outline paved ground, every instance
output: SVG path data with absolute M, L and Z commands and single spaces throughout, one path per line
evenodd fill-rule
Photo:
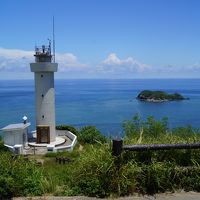
M 35 145 L 35 142 L 31 142 L 29 143 L 30 145 L 24 149 L 25 154 L 30 155 L 42 155 L 48 153 L 47 148 L 46 146 L 45 145 L 44 147 L 42 143 L 40 147 L 40 143 L 39 146 Z M 56 130 L 56 135 L 63 139 L 64 140 L 62 141 L 58 141 L 56 142 L 60 143 L 64 141 L 66 141 L 60 145 L 57 146 L 67 146 L 71 144 L 72 142 L 67 136 L 66 132 L 68 131 L 65 130 Z M 33 136 L 36 137 L 36 136 L 37 135 Z
M 178 193 L 170 193 L 160 194 L 153 196 L 132 196 L 128 197 L 112 198 L 108 198 L 108 200 L 200 200 L 200 193 L 190 192 L 182 192 Z M 102 199 L 86 197 L 59 197 L 46 196 L 42 197 L 29 197 L 17 198 L 13 198 L 13 200 L 105 200 L 107 199 Z

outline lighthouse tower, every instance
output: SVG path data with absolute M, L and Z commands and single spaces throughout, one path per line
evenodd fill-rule
M 51 43 L 49 40 L 49 45 L 46 46 L 44 45 L 40 47 L 36 46 L 35 49 L 35 63 L 30 63 L 31 72 L 34 72 L 35 82 L 35 86 L 36 108 L 36 133 L 37 143 L 47 143 L 55 142 L 56 138 L 55 123 L 55 102 L 54 79 L 54 72 L 57 72 L 58 65 L 57 63 L 53 63 L 52 60 L 53 55 L 51 53 Z

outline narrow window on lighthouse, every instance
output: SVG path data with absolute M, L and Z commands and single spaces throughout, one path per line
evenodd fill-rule
M 44 115 L 42 115 L 43 120 L 44 119 Z
M 43 93 L 41 96 L 44 97 Z
M 43 76 L 43 74 L 41 74 L 41 79 Z

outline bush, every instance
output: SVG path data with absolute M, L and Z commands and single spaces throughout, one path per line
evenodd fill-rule
M 101 148 L 91 145 L 87 146 L 87 149 L 80 156 L 78 160 L 74 164 L 74 168 L 72 165 L 71 178 L 71 183 L 70 188 L 71 186 L 74 195 L 84 195 L 89 196 L 104 197 L 112 195 L 117 196 L 123 195 L 127 195 L 131 194 L 136 191 L 136 183 L 134 177 L 138 174 L 140 169 L 133 162 L 129 162 L 125 164 L 118 167 L 116 159 L 111 155 L 111 150 L 103 144 L 99 147 Z
M 1 173 L 0 180 L 0 198 L 9 198 L 15 196 L 39 195 L 43 194 L 43 186 L 42 188 L 43 179 L 42 170 L 35 165 L 35 163 L 28 161 L 24 160 L 23 157 L 14 157 L 8 152 L 4 152 L 0 154 L 0 175 Z
M 102 144 L 100 149 L 95 146 L 91 145 L 86 145 L 83 152 L 81 153 L 79 158 L 74 162 L 70 169 L 70 180 L 67 181 L 65 185 L 69 185 L 70 182 L 70 188 L 72 189 L 71 193 L 74 195 L 79 195 L 94 196 L 103 197 L 109 195 L 109 187 L 110 183 L 109 172 L 111 170 L 113 162 L 111 154 L 111 151 L 103 145 Z M 67 193 L 68 187 L 66 187 L 66 191 L 63 193 Z
M 185 127 L 177 127 L 173 129 L 172 130 L 172 134 L 173 134 L 182 138 L 187 139 L 187 138 L 197 136 L 197 138 L 199 134 L 199 130 L 192 127 L 192 126 L 189 125 Z
M 79 133 L 77 129 L 75 127 L 67 125 L 57 125 L 56 128 L 58 130 L 67 130 L 71 132 L 77 136 L 78 138 Z
M 80 130 L 78 139 L 80 143 L 84 144 L 88 143 L 90 144 L 94 144 L 99 142 L 101 143 L 105 143 L 106 141 L 106 137 L 101 134 L 96 128 L 95 126 L 86 126 L 82 128 L 80 129 L 82 130 Z
M 8 148 L 4 146 L 4 143 L 1 137 L 0 138 L 0 152 L 4 151 L 8 151 Z
M 156 121 L 153 116 L 150 116 L 146 119 L 148 120 L 141 125 L 143 125 L 144 135 L 144 136 L 156 138 L 160 137 L 162 135 L 167 133 L 168 127 L 167 129 L 168 123 L 168 119 L 167 117 L 161 118 L 163 119 L 159 121 L 159 120 Z
M 166 117 L 162 118 L 162 120 L 154 120 L 156 119 L 152 116 L 149 116 L 146 121 L 142 122 L 140 117 L 137 113 L 131 120 L 127 120 L 123 123 L 124 133 L 125 136 L 132 139 L 138 137 L 142 134 L 143 137 L 159 138 L 162 135 L 167 133 L 168 129 L 168 118 Z
M 9 152 L 2 151 L 0 155 L 0 199 L 7 198 L 14 196 L 41 195 L 44 193 L 48 193 L 56 195 L 81 195 L 101 197 L 130 195 L 134 193 L 151 194 L 182 189 L 189 191 L 200 191 L 200 149 L 177 150 L 153 151 L 135 152 L 125 151 L 117 158 L 112 156 L 109 144 L 102 144 L 107 140 L 94 126 L 86 126 L 81 129 L 78 138 L 84 145 L 83 150 L 76 147 L 73 152 L 62 152 L 47 154 L 42 158 L 45 160 L 43 167 L 36 166 L 34 162 L 25 161 L 22 156 L 15 157 Z M 167 118 L 157 121 L 152 117 L 146 119 L 143 123 L 137 114 L 132 120 L 124 122 L 124 129 L 127 137 L 124 140 L 124 144 L 150 144 L 155 143 L 159 144 L 164 143 L 191 143 L 200 141 L 200 135 L 197 130 L 189 126 L 174 129 L 170 132 L 167 127 Z M 72 162 L 70 162 L 65 165 L 56 163 L 55 158 L 57 156 L 70 158 Z M 67 126 L 62 125 L 57 129 L 75 131 Z
M 130 138 L 134 138 L 139 136 L 142 126 L 141 128 L 141 119 L 139 115 L 137 113 L 131 120 L 127 120 L 123 122 L 124 133 L 126 137 Z
M 192 190 L 199 191 L 199 174 L 200 150 L 175 150 L 157 151 L 135 152 L 123 152 L 120 158 L 114 158 L 112 156 L 109 148 L 102 144 L 98 147 L 91 145 L 87 145 L 84 151 L 72 166 L 70 186 L 73 195 L 82 195 L 102 197 L 113 195 L 123 196 L 132 194 L 136 192 L 152 194 L 159 192 L 172 191 L 179 189 Z M 127 121 L 124 123 L 124 127 L 127 138 L 125 140 L 125 144 L 134 144 L 138 142 L 138 137 L 141 136 L 141 129 L 143 134 L 140 143 L 148 144 L 157 143 L 175 143 L 196 142 L 200 140 L 200 138 L 192 127 L 186 127 L 184 136 L 187 132 L 189 137 L 181 137 L 180 133 L 182 129 L 174 129 L 171 133 L 168 129 L 168 119 L 164 118 L 158 122 L 153 117 L 149 117 L 143 123 L 137 114 L 131 121 Z M 84 136 L 86 137 L 84 141 L 90 143 L 86 138 L 94 141 L 92 136 L 95 135 L 90 127 L 84 127 L 80 132 L 80 137 Z M 118 162 L 120 159 L 120 165 Z

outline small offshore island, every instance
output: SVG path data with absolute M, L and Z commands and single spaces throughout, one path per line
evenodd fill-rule
M 157 103 L 170 101 L 187 100 L 190 98 L 186 98 L 182 96 L 182 95 L 178 93 L 170 94 L 167 93 L 162 91 L 157 91 L 145 90 L 141 92 L 140 92 L 138 96 L 136 97 L 141 101 Z

